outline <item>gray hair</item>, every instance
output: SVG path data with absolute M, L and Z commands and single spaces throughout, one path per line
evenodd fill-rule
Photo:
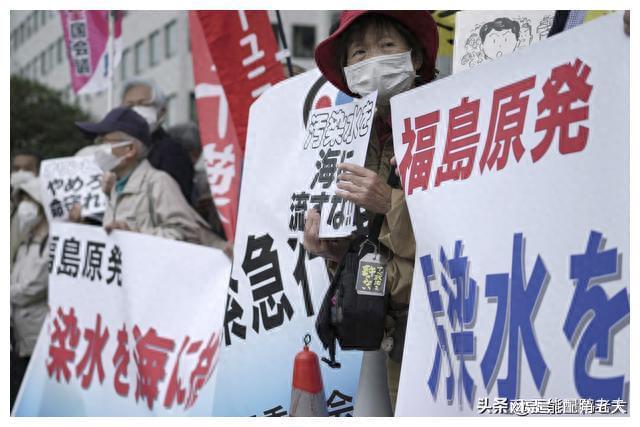
M 151 92 L 151 101 L 158 111 L 166 107 L 167 103 L 167 99 L 164 93 L 154 80 L 150 79 L 133 78 L 126 81 L 123 86 L 120 99 L 124 99 L 125 94 L 132 88 L 136 86 L 145 86 L 149 88 Z

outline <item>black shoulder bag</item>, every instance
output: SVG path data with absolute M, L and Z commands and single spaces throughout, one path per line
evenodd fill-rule
M 384 335 L 385 316 L 387 311 L 389 290 L 387 286 L 382 294 L 364 294 L 357 290 L 358 271 L 362 260 L 369 254 L 378 253 L 378 238 L 384 219 L 384 215 L 378 213 L 369 224 L 369 232 L 357 234 L 340 263 L 325 295 L 316 320 L 316 329 L 324 348 L 329 350 L 330 359 L 323 357 L 323 361 L 333 368 L 339 368 L 340 364 L 335 360 L 336 340 L 340 345 L 342 350 L 362 350 L 367 351 L 379 349 Z M 393 167 L 386 182 L 393 188 L 397 188 L 400 184 Z

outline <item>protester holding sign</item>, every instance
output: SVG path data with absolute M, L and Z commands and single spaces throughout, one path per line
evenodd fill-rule
M 12 350 L 13 355 L 18 356 L 13 360 L 11 372 L 11 390 L 12 404 L 27 367 L 41 328 L 47 313 L 48 266 L 48 253 L 46 249 L 48 233 L 48 224 L 42 205 L 39 180 L 34 176 L 17 184 L 15 189 L 18 205 L 16 213 L 19 232 L 24 238 L 17 250 L 10 281 L 11 322 L 13 335 L 15 339 L 15 346 Z
M 319 68 L 325 77 L 338 88 L 352 97 L 359 97 L 377 91 L 377 109 L 364 168 L 347 162 L 337 166 L 343 172 L 339 177 L 337 194 L 365 209 L 369 220 L 370 230 L 369 239 L 375 241 L 375 224 L 381 222 L 377 247 L 382 257 L 381 263 L 386 276 L 386 292 L 383 284 L 383 297 L 388 299 L 385 323 L 385 337 L 381 345 L 389 354 L 387 366 L 390 395 L 394 407 L 398 385 L 415 252 L 415 242 L 406 204 L 391 163 L 393 152 L 391 133 L 389 100 L 393 96 L 434 79 L 438 39 L 437 28 L 431 15 L 425 11 L 343 11 L 339 26 L 333 34 L 317 46 L 315 58 Z M 308 213 L 304 236 L 306 249 L 329 260 L 330 269 L 345 256 L 349 242 L 332 242 L 320 240 L 318 236 L 320 214 L 312 209 Z
M 103 224 L 108 231 L 116 229 L 133 231 L 173 239 L 219 247 L 221 240 L 211 232 L 205 221 L 193 210 L 184 197 L 175 181 L 167 174 L 152 167 L 146 158 L 149 152 L 151 141 L 148 124 L 141 116 L 130 108 L 118 107 L 109 112 L 100 123 L 81 122 L 76 124 L 83 133 L 101 144 L 95 155 L 96 161 L 103 170 L 115 173 L 117 180 L 111 191 L 110 199 L 103 218 Z
M 10 181 L 11 192 L 10 196 L 10 262 L 13 264 L 16 252 L 24 237 L 19 233 L 17 211 L 18 203 L 14 196 L 14 192 L 20 184 L 38 175 L 41 160 L 39 155 L 35 153 L 28 151 L 16 153 L 12 159 Z

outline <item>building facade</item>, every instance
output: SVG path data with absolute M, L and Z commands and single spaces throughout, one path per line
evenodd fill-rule
M 129 78 L 150 78 L 155 80 L 165 92 L 169 101 L 166 125 L 170 126 L 191 120 L 196 122 L 193 73 L 189 37 L 188 11 L 126 11 L 123 19 L 122 30 L 123 49 L 122 58 L 114 73 L 114 87 L 115 99 L 119 98 L 121 85 Z M 71 88 L 69 68 L 60 17 L 57 11 L 40 11 L 11 11 L 10 73 L 36 80 L 54 89 L 61 91 L 66 101 L 76 103 L 96 119 L 103 116 L 107 109 L 107 92 L 76 96 Z M 306 69 L 315 68 L 313 52 L 317 43 L 328 36 L 331 26 L 338 18 L 338 11 L 280 11 L 284 32 L 293 63 Z M 272 27 L 277 31 L 276 12 L 269 11 Z

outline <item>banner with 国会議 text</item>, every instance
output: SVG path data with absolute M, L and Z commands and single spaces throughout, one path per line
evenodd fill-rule
M 629 177 L 629 36 L 624 35 L 622 13 L 614 13 L 542 41 L 520 52 L 391 98 L 395 152 L 416 239 L 416 259 L 396 415 L 625 414 L 628 408 L 630 374 Z
M 97 10 L 61 10 L 60 14 L 69 64 L 72 87 L 75 93 L 79 95 L 99 92 L 107 89 L 111 81 L 110 68 L 115 69 L 119 62 L 122 54 L 122 27 L 123 13 L 119 11 Z M 114 13 L 113 24 L 113 54 L 114 58 L 110 58 L 109 45 L 109 13 Z
M 185 416 L 209 416 L 214 400 L 216 372 L 222 362 L 220 355 L 225 303 L 231 263 L 221 250 L 134 233 L 115 231 L 109 235 L 100 227 L 53 222 L 45 250 L 49 253 L 49 313 L 43 326 L 13 410 L 14 416 Z
M 343 111 L 349 111 L 352 99 L 336 90 L 316 69 L 279 83 L 261 95 L 250 110 L 244 170 L 234 251 L 234 260 L 227 301 L 222 357 L 225 362 L 219 366 L 214 411 L 213 416 L 288 416 L 290 410 L 294 358 L 303 347 L 306 333 L 311 335 L 310 349 L 322 357 L 327 356 L 315 331 L 315 323 L 322 299 L 330 283 L 324 259 L 306 253 L 300 231 L 291 233 L 290 225 L 305 219 L 296 213 L 306 211 L 305 205 L 296 203 L 295 194 L 308 186 L 322 166 L 320 151 L 339 150 L 338 158 L 344 150 L 353 150 L 346 141 L 329 143 L 318 130 L 319 145 L 310 140 L 305 150 L 310 120 L 320 109 L 344 105 Z M 361 351 L 338 352 L 337 357 L 342 365 L 334 370 L 322 361 L 320 365 L 328 413 L 332 416 L 348 416 L 353 414 L 362 356 Z M 323 168 L 326 175 L 315 187 L 333 183 L 337 171 L 332 168 Z M 311 207 L 317 201 L 309 200 L 306 206 Z M 331 208 L 330 203 L 326 203 L 322 210 Z

